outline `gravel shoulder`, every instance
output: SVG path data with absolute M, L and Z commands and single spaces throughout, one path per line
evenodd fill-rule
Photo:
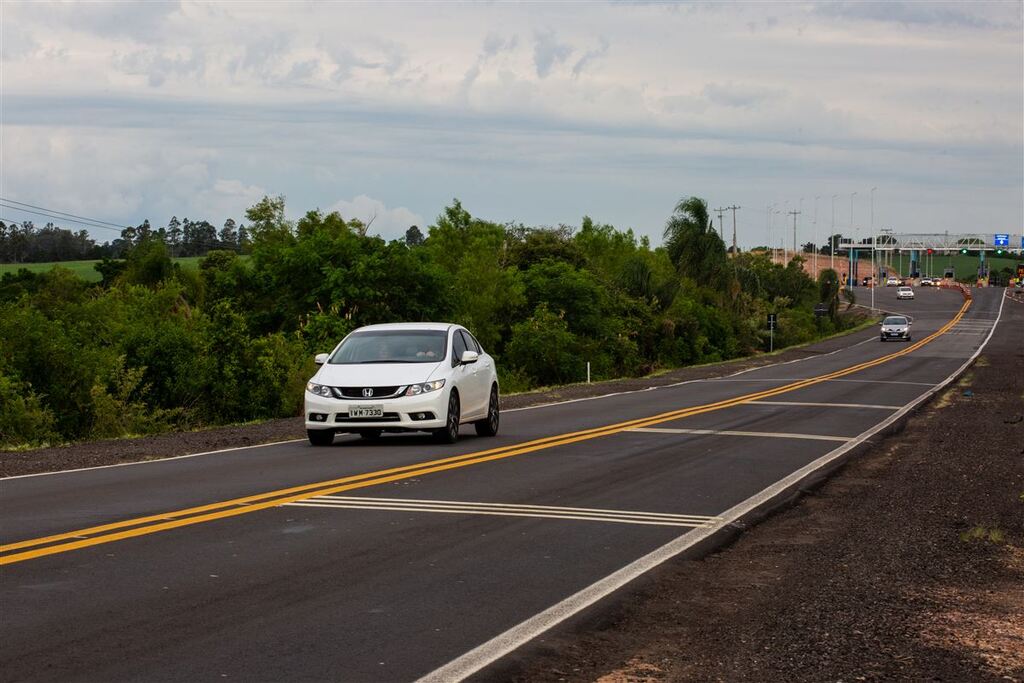
M 742 534 L 731 546 L 704 558 L 666 563 L 634 588 L 551 633 L 480 677 L 493 680 L 634 682 L 669 681 L 844 681 L 871 680 L 1024 681 L 1024 343 L 1024 304 L 1007 300 L 1001 324 L 978 360 L 960 379 L 909 420 L 902 432 L 884 439 L 799 502 Z
M 304 422 L 300 416 L 242 425 L 219 427 L 189 432 L 174 432 L 142 437 L 102 440 L 19 451 L 0 450 L 0 477 L 4 477 L 135 462 L 305 438 Z M 850 344 L 849 336 L 859 330 L 854 331 L 808 345 L 716 364 L 681 368 L 654 376 L 557 387 L 502 397 L 502 409 L 517 408 L 620 392 L 633 391 L 685 381 L 718 377 L 753 368 L 828 353 Z

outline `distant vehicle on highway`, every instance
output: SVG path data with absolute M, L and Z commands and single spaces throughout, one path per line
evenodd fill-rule
M 893 276 L 889 276 L 886 281 L 886 286 L 900 286 L 901 282 L 900 278 Z
M 923 277 L 920 281 L 920 286 L 924 287 L 925 286 L 933 286 L 933 279 L 930 277 Z
M 900 286 L 897 290 L 897 300 L 908 299 L 914 299 L 915 297 L 914 292 L 912 288 L 908 286 Z
M 356 433 L 367 439 L 378 439 L 383 432 L 427 431 L 444 444 L 457 442 L 460 424 L 471 421 L 480 436 L 495 436 L 499 426 L 499 392 L 495 363 L 469 331 L 461 326 L 444 323 L 408 323 L 366 326 L 353 331 L 329 354 L 318 354 L 315 360 L 320 367 L 306 386 L 304 413 L 308 439 L 313 446 L 330 446 L 336 433 Z
M 904 316 L 888 316 L 881 322 L 880 341 L 884 342 L 891 339 L 897 340 L 900 339 L 907 341 L 911 341 L 910 326 L 911 324 L 908 318 Z

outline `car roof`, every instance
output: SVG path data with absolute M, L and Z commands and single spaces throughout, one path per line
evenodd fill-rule
M 361 327 L 356 331 L 369 330 L 428 330 L 445 331 L 457 326 L 451 323 L 431 322 L 410 322 L 408 323 L 395 323 L 377 324 Z
M 462 328 L 462 326 L 451 323 L 382 323 L 378 325 L 368 325 L 354 330 L 351 332 L 359 332 L 373 330 L 433 330 L 439 332 L 446 332 L 454 328 Z

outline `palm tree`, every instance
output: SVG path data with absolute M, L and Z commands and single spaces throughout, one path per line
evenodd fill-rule
M 713 227 L 706 202 L 699 197 L 688 197 L 683 199 L 676 205 L 674 214 L 668 219 L 664 232 L 665 244 L 671 260 L 675 263 L 681 274 L 692 278 L 700 284 L 713 286 L 721 280 L 724 270 L 726 255 L 724 243 Z

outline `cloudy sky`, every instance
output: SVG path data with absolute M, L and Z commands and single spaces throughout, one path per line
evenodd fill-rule
M 0 2 L 2 45 L 0 73 L 0 197 L 117 223 L 165 225 L 172 215 L 223 223 L 266 194 L 284 194 L 293 217 L 315 207 L 374 222 L 373 228 L 390 239 L 412 224 L 428 226 L 453 196 L 480 217 L 535 225 L 578 224 L 583 214 L 657 238 L 680 196 L 701 195 L 714 207 L 735 204 L 741 245 L 778 241 L 786 211 L 800 209 L 800 240 L 811 238 L 815 216 L 822 235 L 832 224 L 849 233 L 852 192 L 853 224 L 866 231 L 874 198 L 874 224 L 905 232 L 1020 232 L 1024 216 L 1024 40 L 1021 2 L 685 3 L 290 3 L 252 2 L 26 3 Z M 43 219 L 4 208 L 1 217 Z M 781 212 L 770 223 L 768 205 Z

